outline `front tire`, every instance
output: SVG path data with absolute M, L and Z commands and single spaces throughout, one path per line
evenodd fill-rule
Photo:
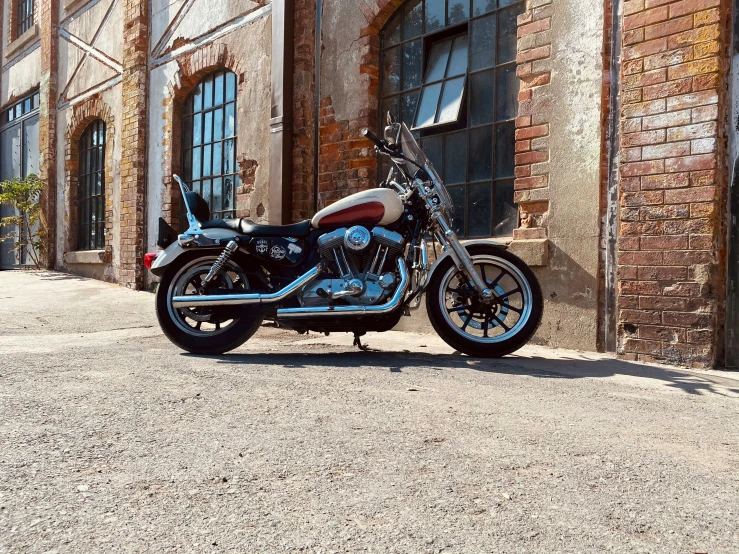
M 231 351 L 244 343 L 255 334 L 261 325 L 264 317 L 248 315 L 246 309 L 237 307 L 190 308 L 178 309 L 173 308 L 171 303 L 172 297 L 187 294 L 195 294 L 201 280 L 208 272 L 217 258 L 216 253 L 190 252 L 180 256 L 164 273 L 156 291 L 156 312 L 162 331 L 175 345 L 188 352 L 200 355 L 216 355 Z M 212 281 L 213 289 L 245 292 L 250 289 L 248 278 L 243 268 L 244 262 L 240 256 L 228 261 L 222 270 Z
M 529 341 L 540 325 L 543 309 L 543 302 L 540 286 L 532 270 L 516 256 L 505 250 L 493 245 L 472 245 L 467 248 L 477 272 L 494 293 L 494 300 L 490 305 L 481 302 L 470 281 L 459 271 L 450 257 L 444 259 L 434 273 L 426 293 L 427 312 L 432 325 L 441 338 L 456 350 L 474 357 L 496 358 L 505 356 L 519 349 Z

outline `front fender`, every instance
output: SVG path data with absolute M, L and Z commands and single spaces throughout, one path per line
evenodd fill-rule
M 509 248 L 507 244 L 487 239 L 488 240 L 476 240 L 466 241 L 462 244 L 467 251 L 470 246 L 483 245 L 491 245 L 506 250 Z M 430 283 L 435 272 L 443 260 L 451 256 L 449 250 L 440 256 L 434 263 L 428 275 L 426 283 Z

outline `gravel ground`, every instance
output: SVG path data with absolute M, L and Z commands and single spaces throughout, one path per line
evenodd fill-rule
M 688 371 L 620 362 L 604 356 L 532 347 L 506 360 L 481 361 L 455 355 L 433 336 L 394 333 L 366 338 L 373 351 L 357 352 L 349 337 L 300 336 L 266 328 L 233 355 L 206 358 L 183 355 L 162 336 L 154 319 L 152 295 L 54 273 L 4 272 L 0 274 L 0 552 L 173 552 L 576 553 L 739 553 L 739 376 L 729 373 Z

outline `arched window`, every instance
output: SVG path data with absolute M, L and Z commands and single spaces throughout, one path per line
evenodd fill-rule
M 454 230 L 462 237 L 504 236 L 511 234 L 518 221 L 518 212 L 513 200 L 514 185 L 515 123 L 518 107 L 519 82 L 516 76 L 517 16 L 524 12 L 524 2 L 517 0 L 407 0 L 388 22 L 382 34 L 380 109 L 382 126 L 387 110 L 392 111 L 420 138 L 422 147 L 442 176 L 455 202 Z M 379 178 L 385 178 L 387 168 L 383 167 Z
M 183 118 L 182 148 L 183 156 L 183 177 L 192 189 L 200 194 L 209 203 L 212 218 L 231 218 L 235 216 L 235 203 L 238 178 L 236 161 L 237 137 L 237 108 L 236 104 L 237 86 L 236 76 L 233 72 L 219 71 L 205 77 L 187 98 L 184 109 Z
M 106 125 L 102 120 L 96 120 L 89 124 L 81 136 L 79 144 L 78 189 L 78 250 L 90 250 L 103 249 L 105 245 L 105 159 Z

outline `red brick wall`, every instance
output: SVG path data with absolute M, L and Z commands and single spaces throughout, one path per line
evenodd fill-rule
M 618 248 L 619 278 L 619 353 L 624 359 L 653 360 L 697 366 L 711 366 L 721 354 L 724 289 L 725 240 L 724 213 L 726 183 L 724 122 L 726 99 L 725 28 L 729 20 L 728 3 L 717 0 L 626 0 L 624 5 L 622 78 L 620 227 Z
M 547 238 L 546 223 L 549 207 L 549 126 L 550 100 L 547 94 L 547 89 L 551 79 L 551 30 L 552 0 L 527 0 L 525 12 L 518 16 L 518 39 L 517 72 L 521 85 L 519 96 L 519 116 L 516 121 L 515 200 L 520 209 L 520 227 L 514 231 L 514 239 Z
M 42 210 L 47 229 L 46 252 L 44 258 L 44 265 L 49 268 L 53 268 L 56 260 L 56 195 L 57 191 L 56 180 L 56 113 L 58 50 L 58 21 L 59 9 L 58 0 L 37 0 L 36 10 L 40 15 L 41 59 L 40 111 L 39 118 L 39 178 L 47 184 L 41 199 Z
M 145 196 L 146 186 L 146 168 L 148 56 L 148 2 L 144 0 L 124 0 L 124 44 L 122 89 L 123 103 L 121 176 L 121 253 L 120 284 L 141 290 L 144 286 L 144 267 L 142 262 L 145 244 L 146 210 Z

